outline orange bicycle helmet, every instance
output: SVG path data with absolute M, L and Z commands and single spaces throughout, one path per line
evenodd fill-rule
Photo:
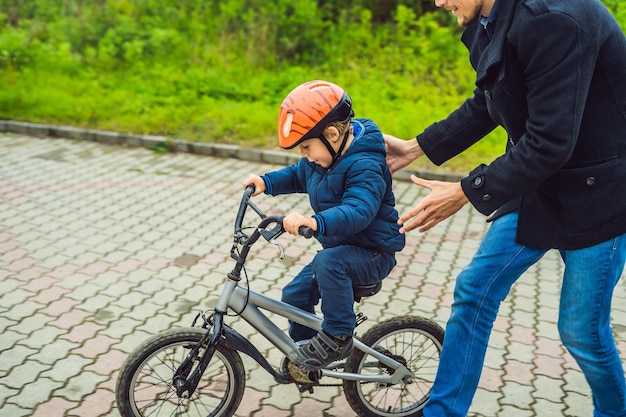
M 336 121 L 344 121 L 354 116 L 352 108 L 352 102 L 348 94 L 340 87 L 330 82 L 319 80 L 313 80 L 300 85 L 290 92 L 284 100 L 280 108 L 278 119 L 278 126 L 279 146 L 285 149 L 292 149 L 308 138 L 320 138 L 326 146 L 334 159 L 340 155 L 347 138 L 347 133 L 339 152 L 335 152 L 329 143 L 323 135 L 324 128 L 330 123 Z

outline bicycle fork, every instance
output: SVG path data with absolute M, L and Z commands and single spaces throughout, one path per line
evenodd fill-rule
M 176 388 L 176 392 L 179 398 L 190 398 L 195 391 L 203 374 L 211 360 L 214 354 L 225 327 L 223 318 L 226 313 L 229 298 L 237 285 L 237 280 L 232 277 L 230 273 L 229 279 L 212 316 L 214 321 L 210 327 L 205 319 L 203 327 L 207 327 L 207 332 L 198 344 L 193 345 L 189 353 L 175 372 L 173 378 L 173 384 Z M 206 346 L 197 366 L 193 368 L 194 364 L 203 346 Z
M 216 311 L 213 317 L 213 326 L 207 330 L 207 333 L 200 342 L 194 345 L 189 353 L 182 363 L 175 372 L 173 379 L 173 383 L 176 388 L 176 392 L 179 398 L 188 398 L 192 396 L 196 389 L 202 376 L 213 356 L 223 328 L 223 313 Z M 194 362 L 197 358 L 200 351 L 206 344 L 206 348 L 197 366 L 193 369 Z

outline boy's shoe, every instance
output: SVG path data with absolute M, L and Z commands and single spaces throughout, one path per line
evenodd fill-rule
M 317 335 L 310 339 L 308 343 L 297 348 L 292 351 L 289 356 L 292 363 L 300 368 L 307 370 L 314 370 L 323 368 L 335 361 L 345 358 L 349 354 L 353 347 L 352 336 L 340 336 L 336 337 L 332 336 L 321 330 Z

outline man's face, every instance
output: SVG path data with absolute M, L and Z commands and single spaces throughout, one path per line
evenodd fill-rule
M 472 23 L 482 14 L 482 15 L 487 17 L 495 0 L 435 0 L 435 5 L 438 7 L 442 7 L 451 12 L 456 16 L 459 25 L 463 27 L 469 26 Z

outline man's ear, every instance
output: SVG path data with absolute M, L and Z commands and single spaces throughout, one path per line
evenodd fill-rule
M 336 127 L 332 125 L 328 125 L 324 131 L 324 136 L 326 137 L 328 141 L 333 142 L 333 143 L 338 141 L 340 137 L 340 133 L 337 127 Z

